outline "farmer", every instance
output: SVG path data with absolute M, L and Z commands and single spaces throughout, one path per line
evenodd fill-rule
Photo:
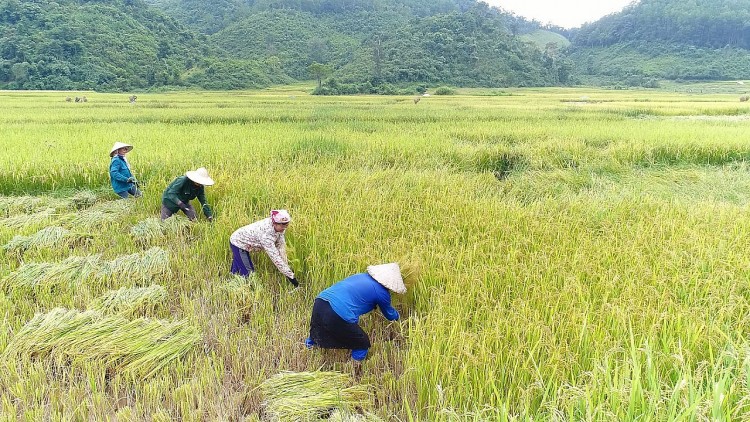
M 369 337 L 358 324 L 359 316 L 372 311 L 377 305 L 386 318 L 391 321 L 399 319 L 399 313 L 392 307 L 389 290 L 401 294 L 407 292 L 398 263 L 367 266 L 367 272 L 353 275 L 346 278 L 321 292 L 314 301 L 310 325 L 310 334 L 305 343 L 308 348 L 315 346 L 338 349 L 351 349 L 351 357 L 356 361 L 364 360 L 371 345 Z
M 254 266 L 248 252 L 264 250 L 277 268 L 291 283 L 295 288 L 299 286 L 294 274 L 289 266 L 287 257 L 284 233 L 292 219 L 286 210 L 271 210 L 270 217 L 263 219 L 242 227 L 233 232 L 230 238 L 230 247 L 233 257 L 231 272 L 246 277 L 254 271 Z
M 210 186 L 214 184 L 214 180 L 210 178 L 206 169 L 202 167 L 194 171 L 187 171 L 184 176 L 177 177 L 165 190 L 162 197 L 161 218 L 162 221 L 168 218 L 180 210 L 193 222 L 197 217 L 196 212 L 190 202 L 191 199 L 197 198 L 201 205 L 203 212 L 210 223 L 213 219 L 213 214 L 206 200 L 204 186 Z
M 113 146 L 110 152 L 111 160 L 109 170 L 112 188 L 117 195 L 124 199 L 130 196 L 139 197 L 143 194 L 138 189 L 136 184 L 137 182 L 131 171 L 129 163 L 126 158 L 126 154 L 132 150 L 133 146 L 120 142 L 116 142 Z

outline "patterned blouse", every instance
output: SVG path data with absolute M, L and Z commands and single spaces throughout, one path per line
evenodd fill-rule
M 288 260 L 286 252 L 284 232 L 276 232 L 270 217 L 236 229 L 230 237 L 230 243 L 239 248 L 251 252 L 265 250 L 271 260 L 281 273 L 290 278 L 294 278 L 294 274 L 288 264 Z

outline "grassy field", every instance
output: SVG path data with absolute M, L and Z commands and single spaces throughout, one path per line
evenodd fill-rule
M 410 97 L 313 97 L 295 89 L 259 92 L 140 94 L 135 105 L 123 94 L 87 93 L 88 103 L 67 103 L 60 92 L 1 92 L 0 102 L 0 244 L 10 244 L 0 268 L 0 420 L 268 420 L 263 383 L 283 371 L 336 371 L 351 376 L 353 387 L 366 386 L 367 403 L 342 420 L 452 421 L 457 420 L 744 420 L 750 418 L 750 173 L 750 106 L 732 93 L 697 94 L 668 91 L 603 91 L 584 89 L 467 90 L 455 97 L 425 97 L 416 105 Z M 393 298 L 403 320 L 389 324 L 377 311 L 361 319 L 375 345 L 361 367 L 354 366 L 345 352 L 304 349 L 313 299 L 325 287 L 370 265 L 394 261 L 410 270 L 408 294 Z M 237 227 L 265 217 L 272 208 L 288 208 L 294 219 L 287 232 L 290 263 L 304 287 L 295 293 L 264 255 L 255 255 L 259 276 L 246 282 L 230 278 L 228 237 Z M 206 193 L 216 212 L 215 221 L 160 227 L 157 222 L 162 191 L 175 176 L 204 165 L 216 182 Z M 146 193 L 140 200 L 115 202 L 108 186 L 108 150 L 116 140 L 135 145 L 128 157 Z

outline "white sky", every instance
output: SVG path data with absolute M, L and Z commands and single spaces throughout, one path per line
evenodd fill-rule
M 543 24 L 551 23 L 555 25 L 567 28 L 578 27 L 587 22 L 592 22 L 608 14 L 620 11 L 634 0 L 481 0 L 492 6 L 497 6 L 529 19 L 535 19 Z

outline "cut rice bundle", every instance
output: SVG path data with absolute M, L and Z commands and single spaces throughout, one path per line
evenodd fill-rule
M 263 382 L 260 387 L 264 395 L 265 412 L 275 421 L 290 420 L 314 420 L 329 416 L 337 410 L 342 414 L 355 414 L 357 409 L 366 409 L 372 406 L 371 387 L 366 385 L 358 385 L 347 387 L 352 381 L 349 375 L 337 372 L 317 372 L 283 372 L 276 375 Z
M 19 214 L 10 216 L 6 218 L 0 219 L 0 226 L 13 229 L 20 229 L 31 226 L 45 224 L 49 222 L 56 213 L 53 208 L 47 208 L 47 209 L 29 214 Z
M 126 279 L 131 281 L 135 279 L 150 280 L 156 276 L 169 274 L 169 257 L 167 252 L 159 248 L 152 248 L 144 252 L 125 256 L 110 261 L 102 261 L 100 255 L 95 255 L 79 257 L 70 257 L 59 263 L 25 263 L 0 281 L 0 287 L 7 290 L 30 288 L 35 289 L 51 289 L 57 287 L 75 288 L 76 284 L 98 282 L 102 283 L 107 280 L 114 279 Z
M 71 199 L 65 198 L 60 198 L 36 196 L 0 196 L 0 215 L 7 216 L 18 214 L 27 214 L 37 212 L 49 208 L 59 211 L 68 210 L 73 207 L 73 203 Z
M 117 290 L 112 290 L 100 297 L 94 300 L 89 304 L 88 309 L 98 311 L 104 314 L 117 314 L 123 316 L 129 316 L 149 312 L 154 312 L 156 308 L 164 304 L 167 299 L 167 292 L 162 286 L 156 285 L 152 285 L 147 287 L 137 287 L 129 288 L 123 287 Z
M 156 239 L 161 238 L 167 235 L 176 234 L 174 235 L 187 234 L 192 223 L 186 218 L 178 216 L 174 216 L 164 221 L 154 217 L 143 220 L 133 226 L 130 232 L 133 237 L 137 242 L 144 243 L 148 243 Z
M 130 212 L 133 206 L 133 201 L 117 200 L 113 201 L 102 202 L 88 209 L 69 216 L 66 222 L 66 226 L 77 228 L 85 228 L 90 229 L 115 222 Z
M 59 364 L 81 360 L 98 362 L 117 371 L 133 377 L 148 378 L 172 361 L 183 356 L 200 341 L 201 336 L 197 329 L 189 325 L 184 321 L 166 321 L 141 318 L 129 320 L 120 316 L 107 316 L 95 311 L 81 311 L 56 308 L 45 314 L 36 314 L 12 339 L 1 356 L 5 360 L 26 356 L 39 359 L 50 359 Z
M 10 252 L 22 252 L 31 249 L 38 249 L 58 247 L 70 247 L 84 239 L 91 237 L 86 234 L 74 233 L 64 228 L 54 226 L 45 228 L 32 235 L 28 236 L 17 235 L 12 238 L 8 243 L 3 246 L 3 249 Z

